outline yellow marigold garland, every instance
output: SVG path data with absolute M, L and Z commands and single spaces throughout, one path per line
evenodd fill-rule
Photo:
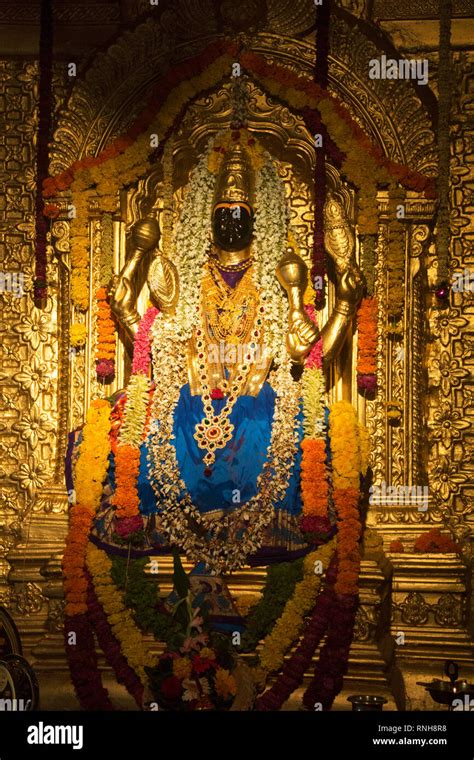
M 361 527 L 358 506 L 360 494 L 360 475 L 362 468 L 359 429 L 356 412 L 352 405 L 346 401 L 339 401 L 332 405 L 329 416 L 329 431 L 331 443 L 332 465 L 333 499 L 338 521 L 338 542 L 337 546 L 338 564 L 338 572 L 335 588 L 337 594 L 357 594 L 360 563 L 359 541 L 361 534 Z
M 87 566 L 91 575 L 96 595 L 106 614 L 113 633 L 120 645 L 123 654 L 144 685 L 148 682 L 144 671 L 145 666 L 153 667 L 155 660 L 146 650 L 142 635 L 133 620 L 132 614 L 125 604 L 122 592 L 117 589 L 112 579 L 111 573 L 112 563 L 107 554 L 94 545 L 90 543 L 87 549 Z
M 87 335 L 87 331 L 85 323 L 77 323 L 70 326 L 69 333 L 70 341 L 70 345 L 75 348 L 80 348 L 84 346 L 86 342 Z
M 87 609 L 87 581 L 84 575 L 85 552 L 93 517 L 100 504 L 104 480 L 106 476 L 110 449 L 109 437 L 110 421 L 110 406 L 107 400 L 95 400 L 88 410 L 75 471 L 77 503 L 71 508 L 70 525 L 63 557 L 64 582 L 66 601 L 65 611 L 68 616 L 84 613 Z
M 360 447 L 358 436 L 358 426 L 356 412 L 351 403 L 344 401 L 338 401 L 331 406 L 329 416 L 329 424 L 331 445 L 332 481 L 334 489 L 354 488 L 358 489 L 361 469 Z
M 406 193 L 404 189 L 391 185 L 389 195 L 388 212 L 390 216 L 389 235 L 387 250 L 388 287 L 387 308 L 387 315 L 390 320 L 399 320 L 403 312 L 405 269 L 405 232 L 403 223 L 400 221 L 399 210 L 403 205 Z

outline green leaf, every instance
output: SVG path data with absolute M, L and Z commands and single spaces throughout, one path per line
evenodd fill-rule
M 177 547 L 173 549 L 173 580 L 174 588 L 180 599 L 186 599 L 190 588 L 190 584 L 189 579 L 183 568 Z

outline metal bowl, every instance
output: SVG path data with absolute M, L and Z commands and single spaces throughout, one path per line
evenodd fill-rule
M 451 705 L 454 699 L 466 695 L 474 695 L 474 685 L 464 680 L 459 680 L 454 683 L 448 681 L 444 681 L 434 678 L 432 682 L 417 682 L 417 684 L 422 686 L 427 689 L 430 695 L 435 702 L 440 704 Z
M 348 697 L 347 701 L 352 702 L 352 711 L 381 711 L 388 700 L 385 697 L 377 695 L 355 695 Z

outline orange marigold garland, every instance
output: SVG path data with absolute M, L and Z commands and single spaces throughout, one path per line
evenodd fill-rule
M 117 447 L 115 458 L 115 471 L 116 489 L 112 501 L 116 508 L 116 513 L 118 517 L 130 518 L 138 515 L 139 511 L 139 498 L 137 488 L 140 460 L 140 450 L 133 446 L 126 444 L 122 444 Z
M 364 297 L 361 302 L 357 314 L 358 340 L 357 373 L 357 382 L 359 391 L 371 394 L 375 392 L 376 388 L 377 336 L 378 310 L 377 297 Z
M 325 381 L 322 369 L 322 340 L 319 338 L 306 359 L 302 383 L 302 388 L 305 437 L 302 441 L 301 482 L 301 490 L 303 506 L 303 516 L 300 522 L 301 530 L 306 533 L 308 538 L 316 538 L 329 532 L 331 527 L 328 518 L 328 500 L 329 492 L 328 473 L 326 460 L 325 423 Z M 316 324 L 317 318 L 314 306 L 308 304 L 305 308 L 310 319 Z
M 324 439 L 313 439 L 305 438 L 302 442 L 301 486 L 303 505 L 303 513 L 304 517 L 327 517 L 328 499 L 329 489 L 327 475 L 325 443 Z
M 97 292 L 96 296 L 98 304 L 97 325 L 98 339 L 96 355 L 96 369 L 97 377 L 104 382 L 109 382 L 114 378 L 115 366 L 116 332 L 114 318 L 108 300 L 107 287 L 100 287 Z
M 127 389 L 127 395 L 123 408 L 123 420 L 118 436 L 117 444 L 114 448 L 116 489 L 111 501 L 116 509 L 116 520 L 115 527 L 117 535 L 120 539 L 129 540 L 132 535 L 142 529 L 143 523 L 140 513 L 140 499 L 138 491 L 138 481 L 140 466 L 140 448 L 146 432 L 151 386 L 148 376 L 150 368 L 150 331 L 159 310 L 154 307 L 150 307 L 141 320 L 135 339 L 132 366 L 132 376 Z

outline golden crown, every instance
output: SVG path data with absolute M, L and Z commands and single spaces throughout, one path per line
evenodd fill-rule
M 248 153 L 240 144 L 235 144 L 224 158 L 217 178 L 214 196 L 214 206 L 223 203 L 245 203 L 252 207 L 253 203 L 254 181 L 254 175 L 250 159 Z

